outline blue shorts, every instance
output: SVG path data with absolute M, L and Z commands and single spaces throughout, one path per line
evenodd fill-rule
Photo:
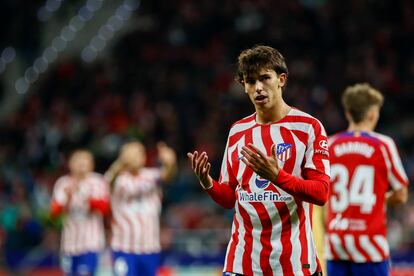
M 81 276 L 85 275 L 90 276 L 95 275 L 97 267 L 98 261 L 98 253 L 94 252 L 90 252 L 92 253 L 88 253 L 77 255 L 65 255 L 62 257 L 61 264 L 62 269 L 65 275 L 76 276 Z
M 134 254 L 115 251 L 113 253 L 113 269 L 114 275 L 119 276 L 155 276 L 157 272 L 160 260 L 160 253 L 148 254 Z
M 389 276 L 389 263 L 387 259 L 386 261 L 380 262 L 360 263 L 356 263 L 348 261 L 327 261 L 327 272 L 328 276 L 333 276 L 358 275 L 381 276 Z

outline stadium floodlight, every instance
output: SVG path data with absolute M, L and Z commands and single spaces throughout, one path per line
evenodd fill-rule
M 125 0 L 124 3 L 118 6 L 114 14 L 110 16 L 105 25 L 101 26 L 98 31 L 96 35 L 92 38 L 88 46 L 83 49 L 81 53 L 81 58 L 86 62 L 91 62 L 97 58 L 99 52 L 105 48 L 107 44 L 106 41 L 112 39 L 114 35 L 114 32 L 118 31 L 131 16 L 132 15 L 132 11 L 138 8 L 140 1 L 134 0 Z
M 102 0 L 88 0 L 86 4 L 87 9 L 92 10 L 90 11 L 95 11 L 101 8 L 102 4 Z
M 103 0 L 88 0 L 79 10 L 76 16 L 72 17 L 68 25 L 62 28 L 60 34 L 53 39 L 51 45 L 45 49 L 42 56 L 36 58 L 32 66 L 26 69 L 24 76 L 17 80 L 15 86 L 17 92 L 22 94 L 27 92 L 31 84 L 37 80 L 40 74 L 44 73 L 47 69 L 50 63 L 53 63 L 58 57 L 58 53 L 62 51 L 66 48 L 68 42 L 74 40 L 77 34 L 84 26 L 86 21 L 89 21 L 94 16 L 95 12 L 102 7 Z M 82 51 L 82 59 L 90 61 L 97 57 L 97 51 L 104 48 L 106 44 L 106 36 L 112 36 L 107 32 L 103 32 L 105 36 L 96 37 L 92 42 L 88 49 Z M 59 8 L 64 0 L 47 0 L 45 6 L 39 9 L 38 14 L 39 20 L 46 21 L 50 16 L 54 12 Z M 7 51 L 2 51 L 6 58 L 0 57 L 0 73 L 5 70 L 5 64 L 14 59 L 15 53 L 14 48 L 8 49 L 6 48 Z
M 44 22 L 50 19 L 51 15 L 55 12 L 60 8 L 62 3 L 65 0 L 47 0 L 45 4 L 45 5 L 38 9 L 37 16 L 39 20 Z
M 108 40 L 112 38 L 114 34 L 113 31 L 113 29 L 109 28 L 107 24 L 106 24 L 102 26 L 101 26 L 98 32 L 98 35 L 102 38 L 106 40 Z
M 98 36 L 96 36 L 92 38 L 90 45 L 94 47 L 93 48 L 97 50 L 98 51 L 102 50 L 106 45 L 106 40 L 105 40 Z
M 125 20 L 129 19 L 132 13 L 132 10 L 126 5 L 124 4 L 117 8 L 116 13 L 116 17 L 122 19 L 120 20 Z
M 2 52 L 1 57 L 4 61 L 7 65 L 7 63 L 11 63 L 14 59 L 16 55 L 15 49 L 12 47 L 6 47 Z
M 91 19 L 93 17 L 94 11 L 93 11 L 89 9 L 85 6 L 81 8 L 78 14 L 81 19 L 85 21 L 87 21 Z
M 52 47 L 58 51 L 59 52 L 64 50 L 66 46 L 67 42 L 67 40 L 66 40 L 61 37 L 55 37 L 52 42 Z
M 76 35 L 76 29 L 72 27 L 72 28 L 69 26 L 65 26 L 61 31 L 61 37 L 67 41 L 70 41 L 74 39 Z
M 92 62 L 97 56 L 97 51 L 93 48 L 89 46 L 86 46 L 82 51 L 81 55 L 82 59 L 86 62 Z
M 16 81 L 15 86 L 16 91 L 20 94 L 23 94 L 27 92 L 29 88 L 29 84 L 25 78 L 20 78 Z
M 25 72 L 24 76 L 25 80 L 29 83 L 31 83 L 35 82 L 38 78 L 39 74 L 37 70 L 33 67 L 29 67 Z
M 78 16 L 74 16 L 70 21 L 69 26 L 72 26 L 76 31 L 80 31 L 84 26 L 84 21 Z
M 48 66 L 48 61 L 44 58 L 46 57 L 40 57 L 35 60 L 33 67 L 34 68 L 40 73 L 38 74 L 45 72 L 47 70 Z
M 125 6 L 126 6 L 132 10 L 134 10 L 138 9 L 139 5 L 140 5 L 140 1 L 138 0 L 125 0 L 124 2 Z
M 57 56 L 57 51 L 53 47 L 49 47 L 45 49 L 43 53 L 43 57 L 47 60 L 48 63 L 51 63 L 56 60 Z
M 121 19 L 115 16 L 111 16 L 108 21 L 108 25 L 110 26 L 116 31 L 120 29 L 122 27 L 123 23 Z
M 12 62 L 15 58 L 16 56 L 16 52 L 14 48 L 12 47 L 6 47 L 2 52 L 0 56 L 0 74 L 4 72 L 6 70 L 7 64 Z

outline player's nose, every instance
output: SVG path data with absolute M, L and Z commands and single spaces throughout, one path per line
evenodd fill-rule
M 255 88 L 256 92 L 261 92 L 263 89 L 263 84 L 262 82 L 258 80 L 258 81 L 255 82 Z

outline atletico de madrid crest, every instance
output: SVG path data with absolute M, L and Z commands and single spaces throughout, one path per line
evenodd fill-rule
M 277 144 L 276 150 L 276 154 L 278 159 L 283 162 L 287 161 L 291 156 L 292 154 L 292 144 L 286 143 L 279 143 L 281 144 Z

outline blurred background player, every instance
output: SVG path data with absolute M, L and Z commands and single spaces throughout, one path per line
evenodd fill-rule
M 327 138 L 324 128 L 318 120 L 306 113 L 291 107 L 283 100 L 282 93 L 288 78 L 288 69 L 281 53 L 269 46 L 256 46 L 245 50 L 239 55 L 237 77 L 255 108 L 255 113 L 237 122 L 231 127 L 224 155 L 219 183 L 209 175 L 210 165 L 206 151 L 200 154 L 196 151 L 188 154 L 192 167 L 202 186 L 217 203 L 226 208 L 235 208 L 231 239 L 228 245 L 223 275 L 321 275 L 321 267 L 317 257 L 311 229 L 311 216 L 312 204 L 324 205 L 328 197 L 329 173 L 329 158 L 327 148 Z
M 51 214 L 53 218 L 63 214 L 64 220 L 63 231 L 61 240 L 62 262 L 62 268 L 66 275 L 95 275 L 97 267 L 99 253 L 105 248 L 105 235 L 104 231 L 103 218 L 109 211 L 109 191 L 107 183 L 101 175 L 93 172 L 94 166 L 94 162 L 92 154 L 86 150 L 76 150 L 71 155 L 69 161 L 69 167 L 70 173 L 58 179 L 54 187 L 53 195 L 51 205 Z
M 393 139 L 387 136 L 374 132 L 383 102 L 383 97 L 379 91 L 364 83 L 351 86 L 346 89 L 342 97 L 342 102 L 349 125 L 348 129 L 330 137 L 331 179 L 331 190 L 327 218 L 327 241 L 326 252 L 328 275 L 389 275 L 389 248 L 386 236 L 386 204 L 393 205 L 406 202 L 408 181 Z
M 161 164 L 161 168 L 151 168 L 145 167 L 146 161 L 146 150 L 143 144 L 139 142 L 129 142 L 122 146 L 118 159 L 112 165 L 105 176 L 113 184 L 112 191 L 112 236 L 111 247 L 113 251 L 113 270 L 116 276 L 128 275 L 133 276 L 141 275 L 146 276 L 155 276 L 158 268 L 161 248 L 160 243 L 160 227 L 159 223 L 161 208 L 161 192 L 159 188 L 160 181 L 167 182 L 171 180 L 176 171 L 176 156 L 174 151 L 163 143 L 158 143 L 158 159 Z

